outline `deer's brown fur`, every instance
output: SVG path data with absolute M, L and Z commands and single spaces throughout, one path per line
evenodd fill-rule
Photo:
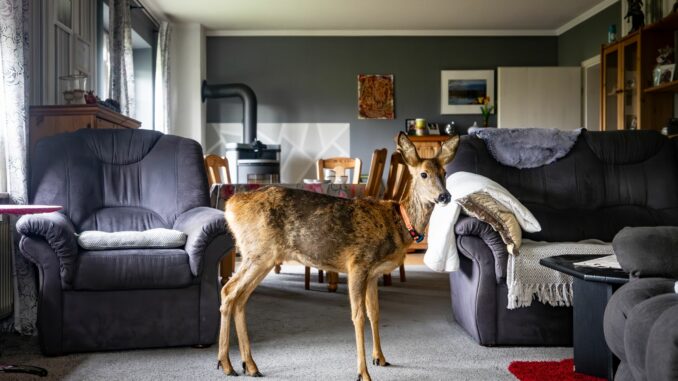
M 243 259 L 239 270 L 222 289 L 221 328 L 219 343 L 218 363 L 227 375 L 237 375 L 228 356 L 230 320 L 234 318 L 244 370 L 247 375 L 261 376 L 251 354 L 245 316 L 245 305 L 253 290 L 278 262 L 295 260 L 307 266 L 348 274 L 348 288 L 357 346 L 358 379 L 370 380 L 365 360 L 364 343 L 365 312 L 369 318 L 372 330 L 373 347 L 372 358 L 374 365 L 388 366 L 381 349 L 378 327 L 379 315 L 377 280 L 381 274 L 392 271 L 402 263 L 408 246 L 413 242 L 396 203 L 369 198 L 357 199 L 343 199 L 305 191 L 272 186 L 246 193 L 236 194 L 226 204 L 226 219 Z M 420 160 L 415 148 L 406 135 L 402 134 L 397 137 L 397 145 L 412 175 L 409 192 L 402 202 L 414 228 L 423 233 L 435 202 L 449 202 L 449 195 L 444 186 L 444 165 L 454 157 L 459 140 L 456 135 L 444 143 L 436 159 Z

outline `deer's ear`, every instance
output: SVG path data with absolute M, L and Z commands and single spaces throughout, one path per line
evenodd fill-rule
M 452 161 L 456 154 L 460 139 L 459 135 L 455 135 L 443 143 L 441 149 L 437 155 L 436 159 L 441 167 Z
M 405 162 L 409 166 L 416 166 L 421 160 L 418 155 L 416 148 L 412 142 L 409 139 L 405 133 L 400 132 L 396 139 L 397 151 L 400 152 Z

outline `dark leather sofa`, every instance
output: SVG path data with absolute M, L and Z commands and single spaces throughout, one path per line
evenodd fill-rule
M 609 348 L 621 360 L 615 375 L 614 381 L 673 381 L 678 379 L 678 294 L 676 288 L 678 277 L 678 227 L 644 227 L 623 229 L 612 242 L 621 267 L 630 273 L 632 280 L 613 294 L 605 310 L 604 325 L 605 338 Z
M 542 226 L 542 232 L 524 234 L 525 238 L 540 241 L 575 241 L 593 238 L 611 242 L 616 233 L 626 226 L 645 226 L 678 225 L 678 139 L 670 140 L 654 131 L 588 132 L 584 130 L 568 155 L 549 165 L 531 169 L 518 169 L 501 165 L 490 155 L 483 141 L 473 136 L 463 136 L 456 157 L 446 168 L 448 174 L 460 171 L 472 172 L 491 178 L 506 188 L 532 212 Z M 570 307 L 553 307 L 534 301 L 530 307 L 507 310 L 506 270 L 508 253 L 498 234 L 488 225 L 470 217 L 461 217 L 455 227 L 460 258 L 460 270 L 450 274 L 452 308 L 456 321 L 481 345 L 526 345 L 535 346 L 572 345 L 572 313 Z
M 226 231 L 223 213 L 210 207 L 201 146 L 192 140 L 145 130 L 96 130 L 85 129 L 43 139 L 38 142 L 31 162 L 30 203 L 63 205 L 61 212 L 23 216 L 16 225 L 21 235 L 20 247 L 22 254 L 35 264 L 39 272 L 38 327 L 42 352 L 48 356 L 74 352 L 188 345 L 208 345 L 215 342 L 220 319 L 219 306 L 218 261 L 234 244 Z M 112 232 L 125 230 L 139 231 L 153 228 L 168 228 L 182 231 L 188 235 L 185 247 L 170 249 L 129 249 L 88 251 L 78 247 L 76 233 L 88 230 Z

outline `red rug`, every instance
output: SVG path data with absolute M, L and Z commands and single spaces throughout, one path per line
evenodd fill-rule
M 586 375 L 574 372 L 574 366 L 573 359 L 566 359 L 561 361 L 514 361 L 509 365 L 508 370 L 521 381 L 605 381 L 605 379 Z

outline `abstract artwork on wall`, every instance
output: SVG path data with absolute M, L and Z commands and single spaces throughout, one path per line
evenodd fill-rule
M 394 119 L 394 75 L 374 75 L 360 74 L 358 77 L 358 119 Z

